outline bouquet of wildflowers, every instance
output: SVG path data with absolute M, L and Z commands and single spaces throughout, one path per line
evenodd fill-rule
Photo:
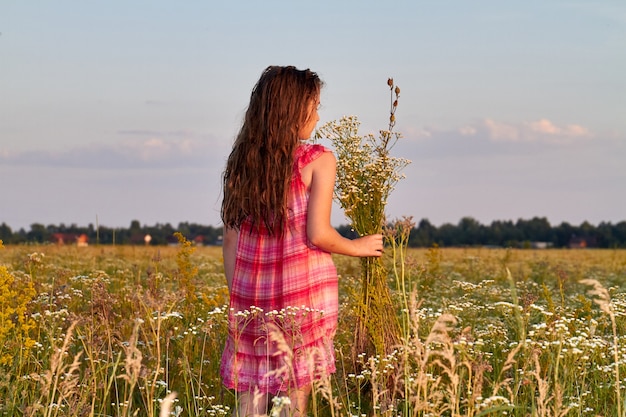
M 358 132 L 360 123 L 355 116 L 345 116 L 338 121 L 332 121 L 322 126 L 316 133 L 316 138 L 326 137 L 332 141 L 337 157 L 337 181 L 335 189 L 335 198 L 340 204 L 351 223 L 352 227 L 360 236 L 381 233 L 385 224 L 385 209 L 388 199 L 396 183 L 405 176 L 399 172 L 411 161 L 390 155 L 390 150 L 401 137 L 399 133 L 392 131 L 395 124 L 395 111 L 397 107 L 400 89 L 394 86 L 393 79 L 389 79 L 391 102 L 389 128 L 379 132 L 379 137 L 369 134 L 361 137 Z M 359 317 L 360 323 L 357 332 L 356 348 L 362 351 L 371 343 L 378 354 L 386 354 L 397 341 L 397 320 L 387 283 L 387 272 L 380 258 L 364 258 L 362 262 L 362 302 Z

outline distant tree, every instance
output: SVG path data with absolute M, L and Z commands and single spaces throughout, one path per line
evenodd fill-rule
M 12 243 L 13 235 L 13 233 L 11 229 L 7 224 L 3 222 L 0 226 L 0 240 L 1 240 L 5 243 Z
M 61 227 L 63 227 L 63 225 L 61 222 L 60 226 L 55 226 L 57 225 L 50 224 L 46 226 L 46 232 L 50 235 L 52 235 L 56 233 L 60 233 L 61 231 Z M 31 230 L 32 232 L 32 227 Z
M 579 227 L 581 236 L 588 237 L 590 237 L 594 235 L 596 230 L 594 226 L 589 223 L 588 221 L 584 221 Z
M 51 234 L 45 226 L 41 224 L 37 223 L 33 223 L 30 227 L 30 231 L 27 233 L 26 237 L 29 242 L 42 243 L 48 242 L 51 236 Z
M 428 219 L 423 219 L 413 228 L 409 237 L 409 247 L 430 247 L 434 244 L 444 247 L 476 245 L 487 245 L 511 247 L 529 247 L 532 241 L 552 242 L 554 247 L 567 247 L 573 238 L 584 239 L 587 246 L 605 248 L 626 248 L 626 220 L 613 225 L 609 222 L 602 222 L 597 227 L 586 221 L 577 227 L 565 222 L 552 228 L 545 217 L 535 217 L 529 220 L 519 219 L 515 222 L 511 221 L 494 221 L 487 227 L 471 217 L 463 217 L 456 225 L 447 223 L 439 227 L 434 226 Z M 206 244 L 219 244 L 223 229 L 194 223 L 182 222 L 175 228 L 169 223 L 162 224 L 158 223 L 153 226 L 142 226 L 138 220 L 133 220 L 128 228 L 110 228 L 99 225 L 97 232 L 92 224 L 85 227 L 74 224 L 44 225 L 37 223 L 32 224 L 29 231 L 22 229 L 14 231 L 4 223 L 0 224 L 0 238 L 7 244 L 17 244 L 26 242 L 39 243 L 49 242 L 53 233 L 63 233 L 77 235 L 86 234 L 91 242 L 96 243 L 96 231 L 100 244 L 144 244 L 144 236 L 149 233 L 152 238 L 151 245 L 161 245 L 177 242 L 173 232 L 180 231 L 188 240 Z M 350 239 L 358 237 L 349 225 L 342 225 L 336 228 L 341 235 Z
M 475 219 L 471 217 L 464 217 L 458 222 L 457 240 L 458 244 L 465 246 L 469 246 L 474 245 L 483 244 L 482 237 L 482 225 Z
M 617 247 L 617 243 L 613 236 L 613 226 L 609 223 L 601 222 L 595 229 L 595 241 L 598 247 L 605 248 L 612 248 Z
M 27 233 L 25 229 L 24 228 L 20 228 L 17 232 L 14 232 L 12 242 L 10 243 L 16 244 L 23 243 L 27 242 Z
M 130 224 L 129 231 L 131 233 L 140 233 L 141 231 L 141 223 L 137 220 L 132 220 Z
M 190 240 L 191 236 L 191 232 L 189 223 L 187 222 L 183 222 L 179 223 L 176 229 L 176 230 L 189 240 Z
M 534 217 L 530 220 L 519 219 L 516 224 L 516 226 L 520 231 L 522 235 L 522 239 L 525 241 L 534 242 L 552 242 L 552 228 L 546 217 Z
M 178 227 L 176 231 L 180 232 L 188 239 L 192 241 L 198 239 L 205 244 L 215 244 L 219 239 L 222 234 L 222 228 L 216 228 L 212 226 L 207 226 L 195 223 L 183 222 L 185 223 L 179 223 Z
M 613 228 L 613 234 L 615 238 L 618 243 L 619 247 L 624 248 L 626 248 L 626 221 L 624 221 L 617 223 Z
M 438 246 L 442 247 L 451 246 L 459 246 L 461 243 L 459 238 L 457 226 L 449 223 L 445 223 L 437 229 L 437 233 L 435 233 L 435 242 Z
M 518 247 L 523 239 L 522 234 L 516 227 L 512 221 L 503 221 L 499 220 L 497 221 L 493 221 L 487 231 L 487 238 L 485 243 L 488 245 L 510 247 Z
M 572 225 L 567 222 L 563 222 L 553 229 L 553 237 L 552 242 L 555 247 L 567 247 L 571 238 L 575 235 L 575 229 Z
M 344 237 L 351 239 L 357 238 L 359 236 L 356 232 L 351 226 L 347 225 L 341 225 L 336 228 L 336 229 L 339 234 Z
M 128 243 L 136 245 L 139 244 L 144 244 L 144 239 L 146 232 L 142 228 L 140 222 L 137 220 L 132 220 L 128 231 L 127 236 L 124 236 L 124 243 Z
M 431 247 L 435 241 L 435 236 L 437 229 L 436 227 L 432 225 L 428 219 L 421 219 L 416 228 L 413 228 L 409 237 L 409 246 L 426 247 Z

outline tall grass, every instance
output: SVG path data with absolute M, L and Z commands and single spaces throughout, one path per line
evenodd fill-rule
M 394 310 L 402 327 L 401 340 L 388 355 L 360 353 L 352 363 L 353 334 L 359 311 L 353 294 L 360 292 L 359 260 L 339 256 L 335 258 L 340 276 L 341 317 L 336 342 L 338 372 L 316 384 L 310 414 L 317 416 L 580 416 L 623 416 L 626 294 L 626 251 L 543 251 L 491 249 L 444 249 L 414 250 L 405 248 L 401 220 L 396 232 L 388 231 L 387 265 Z M 0 367 L 0 415 L 12 416 L 125 416 L 139 415 L 222 416 L 231 414 L 235 394 L 223 389 L 219 377 L 219 361 L 227 330 L 226 289 L 219 247 L 180 247 L 89 247 L 23 246 L 0 249 L 0 345 L 3 361 Z M 287 404 L 276 399 L 274 413 Z M 194 288 L 193 302 L 189 297 L 188 288 Z

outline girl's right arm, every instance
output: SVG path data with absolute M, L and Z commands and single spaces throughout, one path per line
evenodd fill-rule
M 224 269 L 227 281 L 229 292 L 231 291 L 235 265 L 238 234 L 237 230 L 224 226 L 223 237 L 223 244 L 222 248 L 224 264 Z
M 302 169 L 310 171 L 309 199 L 307 221 L 307 235 L 312 244 L 325 251 L 340 254 L 358 257 L 378 257 L 382 255 L 383 245 L 382 235 L 378 234 L 361 237 L 353 240 L 345 238 L 338 233 L 331 225 L 330 220 L 336 172 L 336 160 L 332 152 L 326 152 Z

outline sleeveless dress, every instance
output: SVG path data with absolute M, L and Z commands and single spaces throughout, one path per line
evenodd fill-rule
M 301 178 L 301 169 L 328 150 L 321 145 L 301 144 L 295 151 L 293 175 L 290 186 L 288 224 L 283 235 L 269 235 L 266 230 L 255 231 L 247 220 L 241 225 L 238 235 L 237 252 L 230 299 L 229 332 L 221 362 L 221 375 L 225 387 L 241 392 L 248 391 L 275 394 L 304 386 L 336 371 L 333 339 L 337 328 L 338 296 L 337 273 L 330 254 L 312 245 L 308 240 L 306 231 L 308 192 Z

